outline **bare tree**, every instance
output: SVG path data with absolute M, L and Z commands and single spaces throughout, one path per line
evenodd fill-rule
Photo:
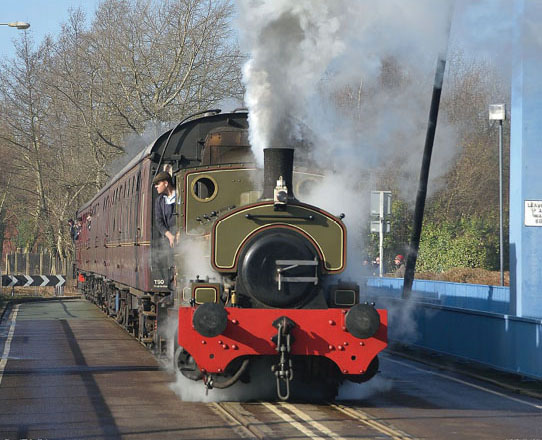
M 228 24 L 234 10 L 228 1 L 196 0 L 175 0 L 157 1 L 149 0 L 125 1 L 107 0 L 99 6 L 93 25 L 87 35 L 87 64 L 96 76 L 92 84 L 95 102 L 100 104 L 100 111 L 122 119 L 125 127 L 140 134 L 148 121 L 172 122 L 187 114 L 215 104 L 226 97 L 239 96 L 242 91 L 240 84 L 240 54 Z
M 14 178 L 8 184 L 0 181 L 0 203 L 2 194 L 15 195 L 22 201 L 20 215 L 31 220 L 34 226 L 29 246 L 34 246 L 40 239 L 61 256 L 68 253 L 71 246 L 66 221 L 82 203 L 94 194 L 109 178 L 108 168 L 112 161 L 125 153 L 127 135 L 141 135 L 149 124 L 167 126 L 196 111 L 213 106 L 223 99 L 242 96 L 240 65 L 242 59 L 230 27 L 233 10 L 229 0 L 106 0 L 101 3 L 91 24 L 87 26 L 84 13 L 74 9 L 57 40 L 47 39 L 35 51 L 28 31 L 20 37 L 16 58 L 1 65 L 0 73 L 0 140 L 12 161 L 10 171 Z
M 44 231 L 50 244 L 53 240 L 53 234 L 51 226 L 48 220 L 48 207 L 46 183 L 46 175 L 49 169 L 47 161 L 47 154 L 48 146 L 44 135 L 43 122 L 47 113 L 49 99 L 41 93 L 39 84 L 48 50 L 46 42 L 38 51 L 33 51 L 31 38 L 25 33 L 17 47 L 17 58 L 8 63 L 2 64 L 0 79 L 0 98 L 2 102 L 2 129 L 8 128 L 9 132 L 0 132 L 0 139 L 18 152 L 13 156 L 18 174 L 19 191 L 26 191 L 34 195 L 33 200 L 34 206 L 29 208 L 34 221 L 34 231 L 29 246 L 33 246 L 37 240 L 41 227 Z
M 58 93 L 58 103 L 64 103 L 64 114 L 69 115 L 71 128 L 79 132 L 79 140 L 87 144 L 89 161 L 97 189 L 108 179 L 107 167 L 113 159 L 124 153 L 125 136 L 129 133 L 141 134 L 148 125 L 172 124 L 188 114 L 214 105 L 225 98 L 242 96 L 240 66 L 241 56 L 229 26 L 233 10 L 229 1 L 198 0 L 154 1 L 149 0 L 121 1 L 106 0 L 100 6 L 90 28 L 84 28 L 85 18 L 80 10 L 73 10 L 56 45 L 47 81 L 51 93 Z
M 461 150 L 456 163 L 446 177 L 446 187 L 438 196 L 436 202 L 446 217 L 460 217 L 474 214 L 486 216 L 497 212 L 499 179 L 498 168 L 497 129 L 491 127 L 488 118 L 488 105 L 495 102 L 509 102 L 509 90 L 493 65 L 483 60 L 469 60 L 460 52 L 454 52 L 450 60 L 450 68 L 442 104 L 443 110 L 449 119 L 457 129 Z M 505 179 L 509 177 L 509 167 L 508 154 L 505 154 Z M 509 124 L 506 120 L 505 127 L 506 142 L 509 132 Z M 508 141 L 504 147 L 508 150 Z

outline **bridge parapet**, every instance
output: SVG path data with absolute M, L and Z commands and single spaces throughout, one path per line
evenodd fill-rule
M 395 278 L 368 278 L 367 285 L 370 299 L 389 311 L 389 340 L 442 353 L 489 366 L 497 370 L 504 371 L 535 379 L 542 380 L 542 319 L 521 317 L 507 314 L 510 307 L 510 291 L 508 287 L 478 285 L 459 283 L 419 280 L 414 281 L 413 294 L 410 300 L 402 300 L 402 290 L 403 280 Z
M 428 280 L 414 280 L 412 298 L 419 301 L 446 306 L 495 313 L 506 314 L 510 312 L 510 287 L 449 282 Z M 370 293 L 377 293 L 379 297 L 384 294 L 394 298 L 401 298 L 403 283 L 403 278 L 383 278 L 375 277 L 367 279 L 367 285 Z

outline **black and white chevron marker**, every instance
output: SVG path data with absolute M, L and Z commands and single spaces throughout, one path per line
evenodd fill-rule
M 2 287 L 14 287 L 18 286 L 23 287 L 43 287 L 50 286 L 59 287 L 64 285 L 66 281 L 64 275 L 2 275 Z

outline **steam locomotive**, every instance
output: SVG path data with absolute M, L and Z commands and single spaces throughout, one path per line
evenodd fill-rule
M 299 382 L 324 388 L 330 397 L 336 394 L 338 385 L 345 380 L 364 383 L 378 371 L 378 353 L 387 346 L 387 313 L 361 301 L 359 284 L 340 280 L 346 264 L 346 230 L 342 218 L 298 200 L 293 193 L 314 184 L 315 174 L 293 167 L 293 148 L 269 148 L 264 151 L 263 185 L 260 169 L 255 166 L 248 138 L 247 112 L 222 113 L 216 110 L 196 115 L 163 134 L 134 158 L 91 200 L 77 211 L 82 228 L 75 247 L 79 284 L 83 294 L 142 342 L 159 353 L 165 352 L 168 342 L 174 347 L 173 364 L 183 375 L 210 388 L 226 388 L 239 381 L 250 382 L 249 367 L 252 361 L 264 359 L 270 362 L 280 400 L 291 396 L 290 384 Z M 169 251 L 155 224 L 153 212 L 157 195 L 152 186 L 153 175 L 168 169 L 175 180 L 177 197 L 175 209 L 180 245 Z M 166 331 L 167 323 L 175 320 L 176 335 L 172 337 Z

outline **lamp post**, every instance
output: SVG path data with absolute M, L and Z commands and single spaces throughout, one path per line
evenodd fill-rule
M 16 28 L 21 30 L 28 29 L 30 26 L 30 24 L 26 22 L 22 22 L 18 21 L 17 22 L 1 23 L 0 24 L 1 25 L 12 27 L 16 27 Z
M 504 286 L 504 274 L 503 235 L 503 122 L 506 118 L 506 109 L 505 104 L 494 104 L 489 106 L 489 120 L 499 121 L 499 212 L 499 219 L 500 235 L 499 239 L 500 243 L 500 278 L 501 286 Z

